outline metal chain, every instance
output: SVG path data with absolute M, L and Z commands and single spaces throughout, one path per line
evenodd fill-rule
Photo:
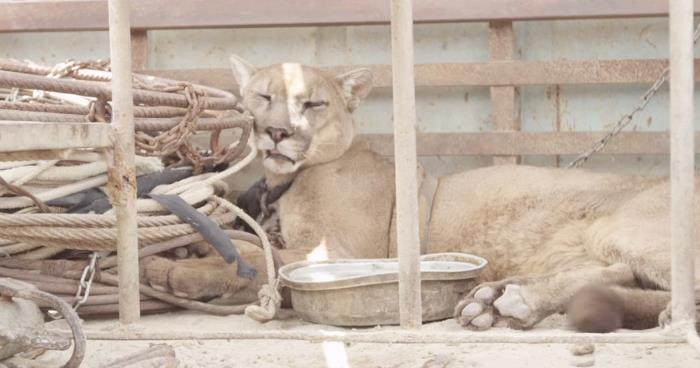
M 82 304 L 86 302 L 90 294 L 91 287 L 96 273 L 97 260 L 100 257 L 99 252 L 93 252 L 90 257 L 89 263 L 85 267 L 82 272 L 77 291 L 75 295 L 76 301 L 72 304 L 72 309 L 77 312 L 77 310 Z M 54 320 L 62 319 L 63 317 L 57 310 L 49 309 L 46 313 Z
M 582 165 L 594 154 L 605 148 L 612 138 L 618 135 L 633 119 L 635 114 L 643 110 L 648 104 L 653 97 L 669 78 L 670 67 L 666 67 L 654 83 L 644 94 L 641 98 L 641 102 L 628 114 L 623 116 L 615 125 L 611 131 L 606 134 L 603 138 L 598 141 L 588 150 L 580 155 L 568 165 L 568 168 L 576 168 Z M 700 22 L 695 29 L 693 36 L 694 43 L 695 45 L 700 37 Z
M 77 311 L 77 310 L 82 304 L 86 302 L 90 294 L 91 287 L 96 273 L 96 265 L 98 257 L 98 252 L 93 252 L 90 257 L 90 260 L 88 264 L 83 270 L 80 280 L 79 284 L 78 289 L 75 296 L 76 300 L 73 305 L 73 309 Z

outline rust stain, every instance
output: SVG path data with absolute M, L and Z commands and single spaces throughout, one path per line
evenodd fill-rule
M 561 112 L 560 89 L 560 85 L 556 85 L 551 87 L 554 91 L 554 99 L 553 103 L 555 111 L 555 123 L 554 130 L 557 132 L 561 131 Z M 555 157 L 555 166 L 560 167 L 561 162 L 561 158 L 558 154 Z M 551 100 L 551 89 L 547 87 L 548 97 Z
M 88 138 L 89 137 L 89 133 L 87 124 L 74 124 L 70 126 L 70 137 L 79 139 L 81 142 L 85 142 Z
M 555 85 L 554 88 L 555 93 L 554 97 L 555 119 L 555 127 L 556 131 L 560 131 L 561 129 L 561 111 L 560 90 L 560 85 Z
M 110 166 L 107 171 L 108 181 L 107 186 L 107 193 L 110 199 L 110 202 L 116 207 L 115 203 L 125 203 L 127 196 L 135 194 L 136 192 L 135 169 L 132 167 L 126 167 Z

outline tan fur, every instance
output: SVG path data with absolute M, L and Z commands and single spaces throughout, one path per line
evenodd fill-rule
M 426 252 L 466 252 L 486 257 L 489 265 L 481 280 L 498 294 L 487 300 L 474 295 L 480 288 L 475 288 L 456 309 L 458 320 L 467 327 L 486 328 L 491 326 L 471 326 L 472 316 L 459 315 L 467 304 L 480 303 L 493 310 L 507 285 L 518 285 L 516 299 L 529 314 L 524 317 L 510 317 L 507 311 L 493 312 L 495 319 L 508 319 L 515 327 L 528 328 L 551 313 L 562 312 L 571 296 L 582 287 L 592 282 L 632 287 L 642 284 L 653 289 L 668 290 L 670 286 L 668 180 L 597 173 L 576 169 L 561 169 L 520 166 L 495 166 L 438 178 L 421 177 L 421 210 L 423 246 Z M 290 189 L 279 201 L 279 212 L 285 247 L 279 253 L 285 263 L 314 257 L 345 258 L 373 258 L 395 256 L 394 170 L 391 164 L 359 142 L 352 143 L 355 132 L 351 112 L 369 91 L 368 72 L 359 70 L 335 78 L 316 69 L 296 64 L 281 64 L 258 70 L 238 58 L 232 57 L 232 71 L 242 86 L 243 103 L 256 117 L 255 137 L 262 154 L 268 180 L 273 183 L 295 179 Z M 266 129 L 272 127 L 294 133 L 275 145 Z M 305 101 L 324 101 L 327 106 L 309 111 L 302 110 Z M 275 149 L 293 160 L 266 158 L 266 152 Z M 177 281 L 160 282 L 163 288 L 178 289 Z M 230 294 L 234 292 L 218 285 L 215 294 Z M 269 104 L 261 95 L 271 96 Z

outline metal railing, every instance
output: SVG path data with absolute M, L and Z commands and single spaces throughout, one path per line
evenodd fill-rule
M 695 310 L 694 299 L 694 188 L 693 63 L 692 32 L 693 0 L 672 0 L 670 10 L 671 78 L 671 197 L 672 287 L 673 323 L 668 333 L 566 334 L 485 335 L 470 332 L 446 333 L 419 333 L 415 331 L 388 332 L 341 332 L 329 333 L 322 331 L 291 332 L 279 331 L 231 331 L 216 333 L 189 332 L 176 335 L 153 332 L 87 333 L 90 338 L 113 339 L 177 339 L 192 338 L 207 339 L 254 338 L 403 343 L 456 342 L 492 343 L 499 342 L 546 343 L 561 342 L 652 343 L 676 343 L 686 340 L 700 352 L 700 341 L 694 327 Z M 399 277 L 401 326 L 410 329 L 420 328 L 421 320 L 418 226 L 416 172 L 416 140 L 412 26 L 412 0 L 391 0 L 392 47 L 395 130 L 395 145 L 397 200 L 397 221 L 400 273 Z M 114 146 L 115 152 L 113 166 L 133 184 L 133 117 L 131 111 L 129 12 L 129 0 L 109 0 L 110 47 L 114 73 L 112 89 L 115 100 Z M 124 178 L 120 175 L 111 179 L 111 184 L 121 187 L 115 206 L 118 214 L 120 295 L 120 321 L 125 324 L 139 320 L 138 267 L 136 257 L 134 191 L 128 183 L 114 183 Z

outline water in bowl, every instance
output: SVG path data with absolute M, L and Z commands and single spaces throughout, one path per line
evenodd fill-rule
M 291 271 L 288 276 L 289 280 L 295 282 L 329 282 L 366 276 L 383 274 L 398 273 L 398 262 L 349 262 L 347 263 L 332 263 L 314 264 L 298 268 Z M 473 270 L 479 266 L 465 262 L 445 261 L 422 261 L 420 265 L 422 273 L 445 272 L 461 272 Z

